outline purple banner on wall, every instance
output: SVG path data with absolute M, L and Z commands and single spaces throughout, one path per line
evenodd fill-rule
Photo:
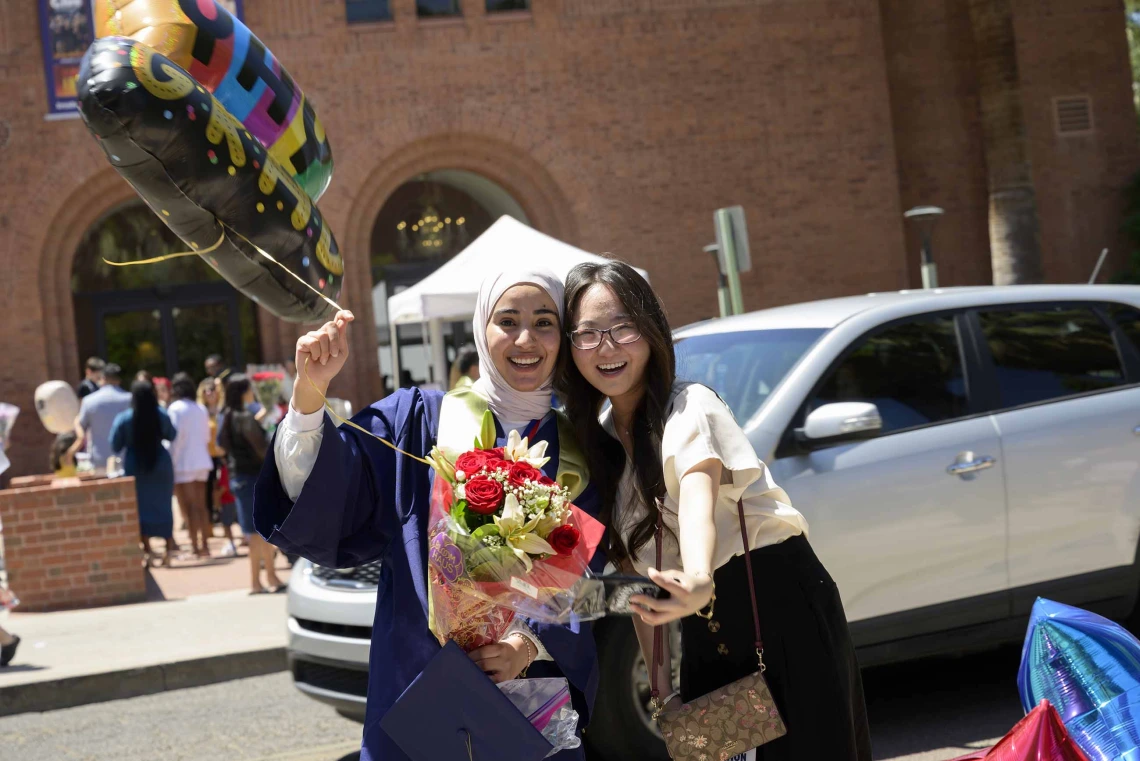
M 48 107 L 48 116 L 67 114 L 78 114 L 76 98 L 76 79 L 82 57 L 94 39 L 93 4 L 90 0 L 39 0 L 40 27 L 45 69 Z
M 59 118 L 71 115 L 78 116 L 76 97 L 76 80 L 82 57 L 94 40 L 94 0 L 38 0 L 41 36 L 44 60 L 48 108 L 47 118 Z M 244 20 L 243 0 L 216 0 L 240 20 Z

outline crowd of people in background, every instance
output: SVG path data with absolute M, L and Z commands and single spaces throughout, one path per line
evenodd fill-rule
M 140 542 L 145 564 L 169 567 L 179 554 L 185 559 L 206 560 L 214 556 L 208 540 L 220 534 L 224 541 L 218 557 L 236 557 L 246 547 L 250 565 L 251 594 L 280 592 L 286 588 L 274 570 L 277 550 L 258 535 L 253 526 L 253 487 L 270 443 L 265 424 L 268 411 L 256 399 L 251 379 L 227 366 L 222 355 L 213 354 L 204 361 L 205 377 L 196 382 L 190 374 L 181 372 L 168 379 L 140 370 L 124 385 L 124 369 L 95 356 L 87 360 L 77 391 L 81 404 L 74 431 L 58 435 L 50 454 L 50 470 L 58 477 L 74 477 L 82 469 L 103 470 L 134 477 L 140 524 Z M 448 388 L 471 385 L 479 376 L 478 354 L 472 345 L 459 348 L 448 379 Z M 281 386 L 281 416 L 286 410 L 298 370 L 290 359 Z M 189 536 L 189 548 L 180 549 L 174 537 L 174 500 Z
M 257 401 L 250 378 L 227 367 L 221 355 L 212 355 L 204 361 L 205 377 L 199 382 L 183 371 L 168 379 L 139 371 L 125 390 L 122 367 L 93 356 L 84 365 L 85 376 L 76 389 L 81 401 L 74 431 L 58 435 L 50 454 L 50 468 L 57 477 L 75 476 L 78 470 L 102 470 L 134 477 L 139 514 L 140 544 L 146 565 L 170 566 L 180 552 L 185 559 L 204 560 L 213 557 L 209 542 L 219 528 L 224 541 L 219 557 L 234 557 L 247 547 L 251 576 L 251 594 L 283 592 L 286 588 L 275 572 L 276 549 L 264 541 L 253 528 L 253 488 L 270 440 L 266 429 L 271 411 Z M 283 415 L 297 373 L 291 361 L 286 363 L 277 418 Z M 189 547 L 181 551 L 174 537 L 174 499 L 189 537 Z M 151 544 L 156 539 L 163 545 L 157 549 Z

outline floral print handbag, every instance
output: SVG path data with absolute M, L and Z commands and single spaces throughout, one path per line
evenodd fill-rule
M 742 502 L 737 502 L 755 629 L 755 639 L 758 668 L 756 672 L 686 703 L 674 709 L 665 710 L 661 702 L 658 684 L 658 665 L 663 664 L 663 628 L 656 627 L 654 633 L 653 664 L 650 668 L 654 711 L 653 715 L 665 741 L 670 758 L 676 761 L 726 761 L 786 734 L 786 729 L 764 677 L 763 645 Z M 659 504 L 656 544 L 657 566 L 661 565 L 662 543 L 662 524 Z

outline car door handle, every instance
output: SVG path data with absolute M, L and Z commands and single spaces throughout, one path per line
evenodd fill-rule
M 964 462 L 957 462 L 947 468 L 947 473 L 955 476 L 959 476 L 991 468 L 996 464 L 996 458 L 989 456 L 983 456 Z

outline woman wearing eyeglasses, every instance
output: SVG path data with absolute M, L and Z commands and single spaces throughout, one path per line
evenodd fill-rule
M 585 452 L 602 500 L 602 517 L 609 531 L 608 558 L 626 570 L 646 574 L 671 595 L 665 600 L 633 595 L 635 628 L 648 664 L 652 662 L 653 627 L 681 621 L 680 698 L 688 702 L 758 671 L 758 650 L 745 558 L 747 552 L 755 587 L 767 681 L 788 733 L 756 749 L 756 761 L 871 761 L 871 749 L 860 675 L 837 588 L 806 540 L 807 522 L 771 477 L 727 407 L 709 387 L 675 380 L 675 359 L 669 326 L 657 296 L 636 270 L 620 262 L 578 265 L 567 275 L 565 311 L 571 347 L 563 356 L 556 384 Z M 656 675 L 658 684 L 671 684 L 668 655 Z M 655 562 L 657 540 L 662 544 L 662 563 Z

